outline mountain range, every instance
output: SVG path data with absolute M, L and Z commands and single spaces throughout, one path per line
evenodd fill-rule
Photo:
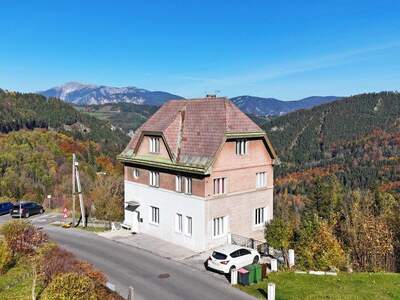
M 102 85 L 84 84 L 77 82 L 71 82 L 55 87 L 37 93 L 47 97 L 55 97 L 76 105 L 94 105 L 124 102 L 128 103 L 152 105 L 159 106 L 165 102 L 172 99 L 184 99 L 183 97 L 170 93 L 162 91 L 151 91 L 135 87 L 111 87 Z M 331 102 L 340 99 L 340 97 L 332 96 L 315 96 L 293 101 L 284 101 L 273 98 L 265 98 L 245 95 L 231 98 L 232 101 L 243 111 L 247 113 L 261 116 L 270 115 L 282 115 L 300 109 L 308 109 L 315 106 Z
M 60 86 L 54 87 L 44 91 L 40 91 L 37 93 L 47 97 L 54 97 L 76 105 L 92 105 L 110 103 L 126 102 L 129 103 L 154 105 L 158 106 L 171 99 L 183 99 L 180 96 L 165 92 L 159 91 L 151 91 L 135 87 L 112 87 L 101 85 L 84 84 L 77 82 L 69 82 Z

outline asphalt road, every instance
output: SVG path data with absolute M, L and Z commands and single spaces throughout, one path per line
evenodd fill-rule
M 46 216 L 32 217 L 33 224 L 42 226 L 52 239 L 82 259 L 91 263 L 106 274 L 110 282 L 116 285 L 116 289 L 122 296 L 127 297 L 129 285 L 135 288 L 135 300 L 174 299 L 197 299 L 201 300 L 210 299 L 226 300 L 241 299 L 255 299 L 230 286 L 227 281 L 194 269 L 182 263 L 160 257 L 140 249 L 121 244 L 90 233 L 74 229 L 65 229 L 49 225 Z M 0 223 L 4 222 L 9 216 L 0 216 Z

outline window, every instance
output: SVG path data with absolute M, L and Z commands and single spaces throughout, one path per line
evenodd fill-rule
M 250 255 L 251 253 L 249 250 L 245 249 L 241 248 L 243 249 L 238 250 L 240 251 L 240 255 L 238 256 Z
M 139 176 L 139 170 L 136 168 L 134 168 L 133 171 L 133 176 L 136 180 Z
M 213 180 L 214 186 L 214 195 L 223 194 L 227 193 L 226 192 L 226 178 L 217 178 Z
M 261 208 L 259 208 L 255 209 L 255 225 L 259 225 L 264 224 L 265 216 L 264 218 L 265 208 L 263 207 Z
M 246 155 L 247 151 L 247 141 L 245 139 L 241 139 L 236 141 L 236 155 Z
M 186 194 L 192 194 L 192 178 L 185 177 L 184 179 L 185 185 L 184 189 Z
M 192 192 L 192 178 L 185 177 L 178 175 L 176 177 L 176 191 L 179 192 L 184 192 L 187 194 L 191 194 Z
M 149 184 L 150 186 L 159 187 L 160 179 L 160 177 L 159 172 L 151 171 L 149 171 Z
M 240 250 L 237 250 L 233 252 L 229 255 L 233 258 L 235 258 L 240 256 Z
M 160 138 L 156 137 L 150 137 L 149 140 L 149 151 L 152 153 L 159 153 L 160 151 Z
M 183 229 L 183 219 L 182 214 L 177 213 L 176 216 L 176 230 L 178 233 L 182 233 Z
M 158 225 L 160 221 L 159 208 L 151 206 L 151 222 L 152 224 L 156 224 Z
M 219 217 L 213 219 L 213 237 L 218 237 L 224 235 L 225 231 L 225 217 Z
M 186 227 L 186 235 L 191 236 L 192 236 L 192 217 L 187 216 L 186 218 L 187 222 Z
M 266 187 L 266 172 L 258 172 L 260 173 L 256 173 L 256 188 L 259 188 Z
M 178 175 L 176 175 L 176 189 L 174 189 L 178 192 L 182 192 L 182 176 Z

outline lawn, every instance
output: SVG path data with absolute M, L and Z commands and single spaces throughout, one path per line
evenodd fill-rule
M 268 279 L 260 283 L 249 286 L 245 286 L 237 285 L 236 287 L 259 299 L 266 299 L 267 282 L 272 282 L 276 284 L 276 299 L 367 299 L 400 299 L 400 274 L 392 273 L 353 273 L 351 274 L 343 273 L 336 276 L 323 276 L 303 274 L 298 274 L 287 272 L 278 272 L 270 275 Z
M 22 299 L 27 300 L 32 299 L 31 293 L 32 285 L 32 270 L 30 266 L 26 261 L 22 259 L 13 267 L 4 274 L 0 275 L 0 299 Z M 41 288 L 40 286 L 37 286 L 36 293 L 38 293 Z

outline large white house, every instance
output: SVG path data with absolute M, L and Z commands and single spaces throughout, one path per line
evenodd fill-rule
M 265 133 L 257 125 L 226 98 L 208 97 L 203 99 L 173 100 L 166 103 L 145 123 L 139 128 L 126 148 L 117 158 L 124 164 L 125 190 L 125 224 L 129 224 L 133 231 L 145 233 L 197 251 L 202 251 L 226 243 L 228 233 L 264 240 L 264 224 L 273 218 L 273 167 L 276 156 L 275 152 Z

